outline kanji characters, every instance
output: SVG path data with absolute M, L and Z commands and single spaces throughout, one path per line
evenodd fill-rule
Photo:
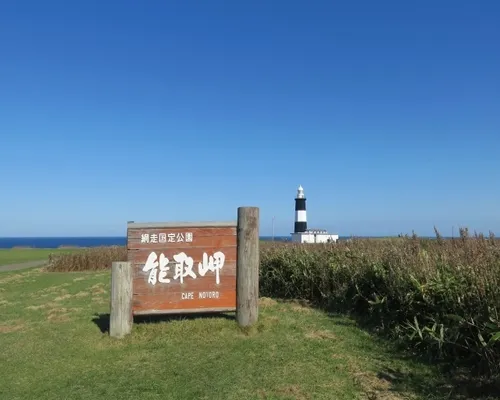
M 162 283 L 170 283 L 170 279 L 166 278 L 167 274 L 167 273 L 170 268 L 168 265 L 170 260 L 166 257 L 165 257 L 163 253 L 161 253 L 160 256 L 160 260 L 159 264 L 160 270 L 159 274 L 158 281 Z
M 145 273 L 149 271 L 148 283 L 155 285 L 157 281 L 157 270 L 158 266 L 157 255 L 155 252 L 151 252 L 148 257 L 145 264 L 142 269 Z
M 188 256 L 184 251 L 173 255 L 173 259 L 175 262 L 174 273 L 171 279 L 167 277 L 170 267 L 170 260 L 162 253 L 159 255 L 153 251 L 149 255 L 142 269 L 145 272 L 149 272 L 148 279 L 148 283 L 155 285 L 158 283 L 169 283 L 173 280 L 178 280 L 181 284 L 184 283 L 184 278 L 189 277 L 193 279 L 198 278 L 194 270 L 193 272 L 194 262 L 192 257 Z M 198 274 L 203 277 L 210 271 L 215 273 L 216 284 L 220 284 L 220 271 L 223 267 L 225 262 L 225 256 L 223 252 L 219 251 L 210 256 L 205 252 L 203 254 L 202 261 L 198 263 Z
M 198 271 L 201 276 L 205 276 L 208 271 L 215 272 L 216 278 L 216 283 L 219 284 L 220 282 L 219 272 L 224 265 L 225 260 L 225 256 L 222 252 L 218 251 L 212 256 L 208 256 L 207 253 L 203 253 L 203 261 L 198 264 Z
M 173 256 L 173 257 L 176 262 L 175 267 L 175 274 L 173 279 L 179 279 L 181 284 L 183 283 L 184 277 L 189 276 L 196 280 L 196 274 L 192 270 L 194 261 L 193 261 L 192 257 L 187 256 L 184 252 L 180 253 Z
M 193 242 L 193 232 L 186 232 L 168 233 L 162 232 L 160 233 L 142 233 L 140 241 L 142 243 L 164 243 L 171 242 L 169 243 L 180 242 Z

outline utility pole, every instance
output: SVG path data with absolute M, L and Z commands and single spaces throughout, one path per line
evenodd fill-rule
M 273 215 L 272 220 L 272 241 L 274 241 L 274 224 L 275 218 Z

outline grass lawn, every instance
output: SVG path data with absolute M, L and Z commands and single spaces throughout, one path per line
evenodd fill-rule
M 437 374 L 431 368 L 399 357 L 348 319 L 332 316 L 296 303 L 280 303 L 270 299 L 262 299 L 258 326 L 251 332 L 244 333 L 237 326 L 231 314 L 214 317 L 183 318 L 135 323 L 132 334 L 121 340 L 110 338 L 106 330 L 108 324 L 110 273 L 50 273 L 33 269 L 24 271 L 0 273 L 0 400 L 25 399 L 49 400 L 62 399 L 197 399 L 386 399 L 433 398 L 418 394 L 421 388 L 430 386 Z
M 16 248 L 12 249 L 0 249 L 0 266 L 5 265 L 20 263 L 30 261 L 47 260 L 50 253 L 63 253 L 79 251 L 80 249 L 76 248 L 56 249 L 23 248 Z

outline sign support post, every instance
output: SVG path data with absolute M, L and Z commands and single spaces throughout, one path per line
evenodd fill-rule
M 111 288 L 110 321 L 109 332 L 111 337 L 121 338 L 127 334 L 131 333 L 133 321 L 132 308 L 132 266 L 130 262 L 113 262 L 111 274 Z
M 237 272 L 236 293 L 237 297 L 236 316 L 237 322 L 240 327 L 249 327 L 258 321 L 259 277 L 259 209 L 256 207 L 238 207 L 237 232 Z

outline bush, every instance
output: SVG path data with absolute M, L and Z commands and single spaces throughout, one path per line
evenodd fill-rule
M 446 240 L 437 233 L 436 240 L 420 239 L 415 236 L 390 239 L 354 239 L 334 244 L 318 244 L 304 245 L 274 242 L 261 242 L 260 295 L 268 297 L 306 300 L 319 307 L 356 315 L 375 326 L 378 330 L 412 349 L 417 353 L 427 355 L 435 359 L 447 359 L 476 366 L 479 373 L 500 373 L 500 243 L 491 235 L 487 238 L 481 235 L 470 237 L 466 229 L 461 229 L 459 238 Z M 49 271 L 77 271 L 109 269 L 113 261 L 127 261 L 126 247 L 100 247 L 69 254 L 51 255 L 49 262 Z
M 109 247 L 99 247 L 83 249 L 74 253 L 60 254 L 53 254 L 49 255 L 47 270 L 52 272 L 73 271 L 89 271 L 110 269 L 113 261 L 127 261 L 127 250 L 125 246 L 113 246 Z
M 409 346 L 418 353 L 428 355 L 435 359 L 450 359 L 476 366 L 479 373 L 499 372 L 500 350 L 500 245 L 491 234 L 489 239 L 479 234 L 470 238 L 465 228 L 458 239 L 445 240 L 437 233 L 437 240 L 420 239 L 415 236 L 384 240 L 357 239 L 326 245 L 317 244 L 313 245 L 267 244 L 263 246 L 261 254 L 260 289 L 262 295 L 307 300 L 318 306 L 341 312 L 356 314 L 376 327 L 380 331 Z

